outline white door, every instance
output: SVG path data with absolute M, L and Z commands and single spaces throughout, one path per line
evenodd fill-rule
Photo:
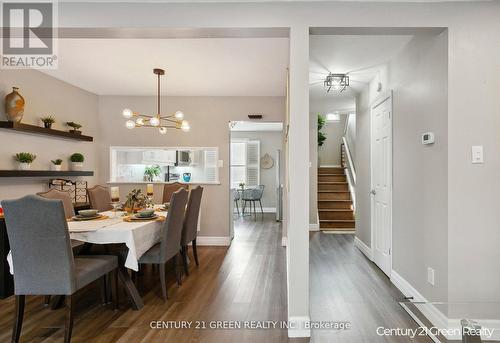
M 371 148 L 371 165 L 372 187 L 371 194 L 372 200 L 371 204 L 372 210 L 372 245 L 374 262 L 379 266 L 382 271 L 390 277 L 392 266 L 391 252 L 392 240 L 392 92 L 389 92 L 374 103 L 371 108 Z

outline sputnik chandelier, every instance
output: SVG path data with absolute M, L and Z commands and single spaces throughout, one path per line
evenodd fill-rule
M 349 85 L 349 76 L 346 75 L 348 74 L 336 74 L 330 73 L 326 78 L 324 82 L 325 91 L 328 93 L 332 88 L 340 93 L 342 93 Z
M 157 114 L 151 115 L 142 114 L 135 112 L 128 108 L 125 108 L 122 113 L 124 118 L 128 119 L 125 124 L 128 129 L 141 128 L 158 128 L 160 134 L 167 134 L 167 128 L 181 129 L 184 133 L 190 131 L 190 126 L 188 121 L 184 120 L 184 113 L 181 111 L 177 111 L 172 115 L 161 115 L 161 102 L 160 83 L 160 79 L 165 73 L 164 69 L 154 68 L 153 72 L 157 77 Z

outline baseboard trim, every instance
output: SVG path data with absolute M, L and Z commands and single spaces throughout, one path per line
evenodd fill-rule
M 447 329 L 447 332 L 454 333 L 455 334 L 446 335 L 447 340 L 461 340 L 462 338 L 460 334 L 461 326 L 460 319 L 453 318 L 449 318 L 435 307 L 434 305 L 429 304 L 425 297 L 421 294 L 406 280 L 399 274 L 396 271 L 392 270 L 390 280 L 406 297 L 413 297 L 412 302 L 415 302 L 418 309 L 432 324 L 435 327 L 441 329 Z M 500 341 L 500 320 L 484 319 L 473 319 L 483 328 L 493 330 L 492 336 L 484 339 L 490 341 Z M 425 306 L 418 306 L 418 303 L 427 303 Z
M 215 236 L 197 236 L 197 237 L 196 241 L 198 246 L 229 246 L 230 244 L 230 237 L 226 236 L 219 237 Z
M 373 252 L 371 248 L 369 247 L 362 241 L 357 237 L 354 238 L 354 243 L 357 248 L 371 261 L 373 261 Z
M 308 316 L 290 316 L 289 319 L 288 337 L 291 338 L 305 337 L 309 337 L 311 336 L 311 332 L 310 328 L 305 328 L 305 323 L 309 323 L 310 321 L 310 317 Z
M 274 207 L 263 207 L 263 212 L 266 213 L 276 213 L 276 208 Z M 258 206 L 257 209 L 258 211 Z
M 319 165 L 319 168 L 323 167 L 330 168 L 340 168 L 343 166 L 339 165 Z
M 310 223 L 309 226 L 309 231 L 319 231 L 319 224 L 315 223 Z

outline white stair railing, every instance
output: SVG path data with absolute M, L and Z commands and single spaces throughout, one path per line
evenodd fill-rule
M 345 175 L 346 174 L 350 192 L 353 204 L 353 209 L 355 212 L 356 204 L 355 190 L 356 184 L 356 176 L 355 167 L 349 147 L 348 141 L 344 135 L 342 138 L 342 167 L 346 170 Z

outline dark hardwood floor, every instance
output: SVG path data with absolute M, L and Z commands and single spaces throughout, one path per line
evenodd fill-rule
M 315 232 L 310 234 L 310 309 L 312 321 L 350 321 L 352 328 L 344 331 L 326 330 L 313 330 L 312 339 L 313 343 L 334 342 L 351 342 L 355 343 L 366 342 L 432 342 L 428 337 L 417 337 L 413 339 L 402 336 L 378 336 L 376 331 L 378 327 L 391 328 L 417 328 L 417 325 L 398 303 L 403 297 L 402 293 L 395 287 L 391 283 L 387 276 L 383 273 L 354 246 L 354 234 L 327 234 L 320 232 Z
M 137 283 L 145 304 L 141 311 L 132 311 L 124 292 L 120 293 L 120 310 L 113 312 L 110 305 L 100 305 L 100 295 L 98 285 L 88 287 L 78 294 L 75 323 L 72 342 L 203 342 L 306 342 L 310 340 L 288 340 L 286 330 L 232 330 L 150 329 L 151 321 L 179 321 L 252 320 L 286 320 L 286 291 L 285 250 L 281 245 L 281 227 L 270 214 L 263 217 L 239 219 L 235 223 L 235 237 L 231 247 L 199 247 L 200 267 L 190 265 L 190 276 L 183 279 L 182 285 L 178 289 L 172 269 L 168 274 L 168 303 L 162 301 L 158 275 L 150 268 L 146 268 Z M 64 327 L 64 309 L 54 310 L 44 306 L 42 297 L 27 297 L 24 323 L 20 342 L 62 342 Z M 0 342 L 9 342 L 12 328 L 14 302 L 12 298 L 0 300 Z

